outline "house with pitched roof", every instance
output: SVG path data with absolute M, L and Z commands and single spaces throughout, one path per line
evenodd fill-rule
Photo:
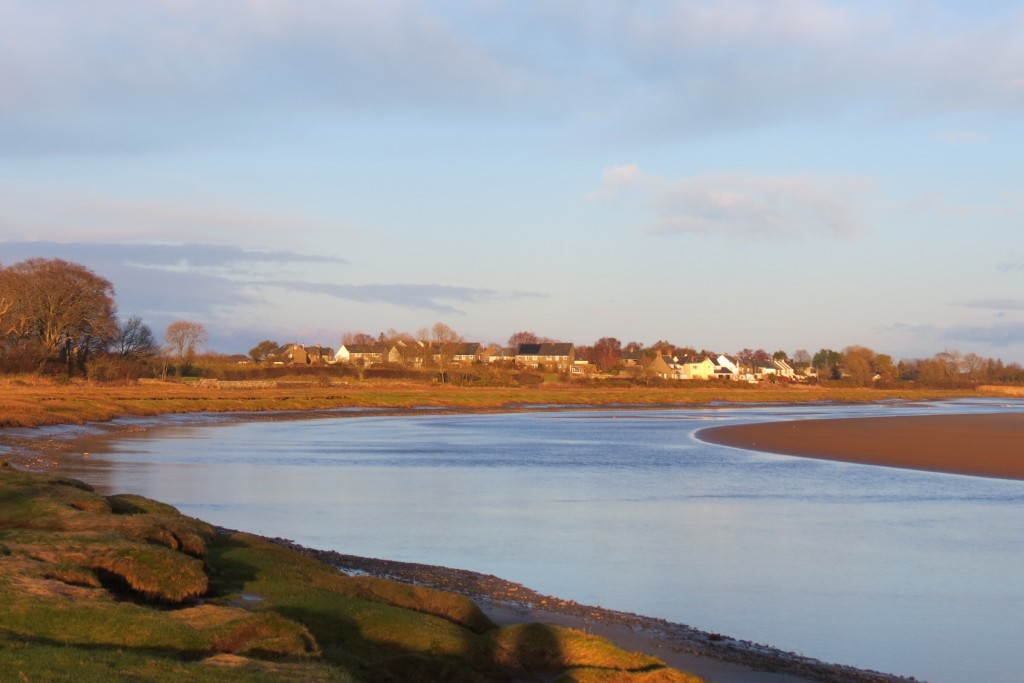
M 683 374 L 683 369 L 677 358 L 663 354 L 657 353 L 651 361 L 646 365 L 645 372 L 649 375 L 660 379 L 675 380 L 687 379 Z
M 708 356 L 690 356 L 678 360 L 677 363 L 681 368 L 682 379 L 697 380 L 706 380 L 714 378 L 717 366 Z
M 334 357 L 336 362 L 347 363 L 365 366 L 382 363 L 384 360 L 388 350 L 383 344 L 342 344 L 338 350 Z
M 326 364 L 334 362 L 334 351 L 328 347 L 322 347 L 318 344 L 313 346 L 306 347 L 297 343 L 286 344 L 283 350 L 276 355 L 280 362 L 287 364 L 300 365 Z
M 549 369 L 564 372 L 568 371 L 573 365 L 575 358 L 575 349 L 573 343 L 525 343 L 518 346 L 515 357 L 515 364 L 524 367 Z

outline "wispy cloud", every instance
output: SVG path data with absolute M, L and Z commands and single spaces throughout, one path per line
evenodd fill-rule
M 540 110 L 564 121 L 585 113 L 590 121 L 633 130 L 642 124 L 670 135 L 694 135 L 712 128 L 760 125 L 767 121 L 836 115 L 931 116 L 937 111 L 1024 108 L 1024 43 L 1019 40 L 1024 14 L 1012 3 L 969 13 L 955 3 L 850 3 L 837 0 L 726 0 L 711 3 L 682 0 L 640 4 L 626 0 L 589 3 L 586 11 L 568 2 L 454 3 L 408 0 L 380 3 L 357 0 L 260 0 L 152 2 L 97 0 L 87 3 L 4 3 L 0 10 L 0 41 L 6 53 L 0 68 L 0 127 L 23 134 L 0 136 L 6 149 L 101 145 L 129 149 L 136 144 L 184 144 L 212 127 L 221 133 L 234 127 L 239 114 L 313 108 L 330 111 L 401 111 L 419 107 L 447 111 L 508 113 Z
M 898 334 L 908 336 L 917 340 L 919 345 L 932 349 L 932 353 L 943 347 L 969 345 L 964 351 L 987 353 L 992 353 L 986 349 L 994 349 L 1024 345 L 1024 322 L 1012 321 L 986 324 L 970 324 L 948 325 L 898 323 L 889 326 L 886 330 Z
M 655 234 L 688 234 L 711 235 L 739 239 L 773 240 L 815 236 L 843 239 L 853 238 L 865 229 L 861 207 L 857 202 L 870 185 L 864 180 L 836 178 L 780 176 L 760 176 L 748 174 L 721 174 L 671 180 L 642 172 L 636 164 L 607 168 L 603 173 L 601 187 L 587 196 L 593 201 L 623 202 L 635 206 L 650 217 L 643 229 Z
M 986 134 L 975 131 L 963 130 L 946 130 L 936 133 L 934 137 L 941 142 L 950 145 L 958 146 L 983 144 L 988 142 L 989 138 Z
M 144 136 L 151 144 L 191 128 L 193 136 L 203 133 L 189 121 L 225 130 L 234 126 L 238 114 L 258 109 L 265 113 L 309 106 L 358 111 L 416 104 L 438 107 L 500 102 L 519 87 L 521 77 L 513 63 L 500 61 L 468 30 L 463 30 L 439 7 L 413 0 L 380 3 L 357 0 L 232 0 L 228 2 L 100 0 L 92 3 L 4 3 L 0 10 L 0 44 L 5 45 L 5 58 L 0 68 L 0 119 L 32 138 L 26 144 L 7 139 L 5 146 L 24 144 L 45 145 L 43 131 L 74 131 L 100 124 L 110 134 L 103 144 Z M 143 133 L 138 124 L 144 111 L 153 123 Z M 121 124 L 121 136 L 115 135 L 114 121 Z
M 464 310 L 452 304 L 465 305 L 528 298 L 544 298 L 543 294 L 521 291 L 502 292 L 490 289 L 424 284 L 361 284 L 363 285 L 288 281 L 279 281 L 270 284 L 295 291 L 312 292 L 363 303 L 383 303 L 402 307 L 429 310 L 445 314 L 464 314 Z
M 61 258 L 83 264 L 114 283 L 120 308 L 128 313 L 154 316 L 158 319 L 192 316 L 202 318 L 226 310 L 266 305 L 271 290 L 302 294 L 318 294 L 337 299 L 369 304 L 385 304 L 446 314 L 462 314 L 469 305 L 545 297 L 543 293 L 431 284 L 358 284 L 324 281 L 324 273 L 348 264 L 345 260 L 329 256 L 194 243 L 184 244 L 63 243 L 52 242 L 0 242 L 0 264 L 9 265 L 17 261 L 35 257 Z M 307 279 L 294 280 L 295 271 L 306 270 Z M 307 271 L 321 265 L 330 267 L 313 274 Z
M 998 298 L 988 298 L 986 299 L 975 299 L 958 302 L 956 305 L 969 308 L 1000 311 L 1024 311 L 1024 299 Z
M 766 3 L 755 0 L 730 0 L 708 3 L 681 0 L 643 5 L 622 0 L 599 3 L 580 13 L 572 3 L 553 3 L 542 15 L 560 22 L 566 43 L 602 50 L 602 58 L 588 63 L 602 66 L 589 74 L 592 92 L 627 93 L 633 125 L 640 121 L 682 136 L 714 129 L 756 126 L 780 120 L 819 120 L 823 117 L 930 117 L 939 111 L 1022 108 L 1024 91 L 1021 87 L 1024 47 L 1017 38 L 1024 24 L 1024 13 L 1011 3 L 979 13 L 953 3 L 853 3 L 830 0 L 788 0 Z M 607 105 L 623 111 L 621 96 Z M 610 90 L 610 79 L 620 87 Z
M 2 241 L 0 245 L 0 264 L 7 265 L 29 258 L 60 258 L 85 265 L 114 284 L 120 309 L 130 315 L 137 314 L 157 318 L 190 316 L 204 318 L 218 309 L 260 304 L 265 299 L 248 281 L 256 272 L 271 276 L 282 271 L 289 272 L 319 264 L 335 266 L 345 265 L 346 261 L 334 257 L 282 251 L 246 249 L 241 247 L 195 243 L 183 244 L 158 244 L 31 241 Z
M 991 325 L 980 325 L 974 326 L 966 325 L 949 327 L 942 330 L 940 337 L 949 341 L 955 342 L 977 344 L 1000 348 L 1024 345 L 1024 321 Z
M 310 234 L 357 235 L 361 232 L 358 228 L 299 211 L 277 209 L 260 205 L 241 206 L 228 202 L 213 202 L 191 198 L 173 199 L 128 199 L 103 196 L 63 187 L 39 188 L 0 184 L 0 200 L 6 208 L 0 218 L 0 233 L 9 239 L 22 241 L 43 239 L 71 243 L 99 240 L 112 243 L 174 243 L 191 242 L 209 244 L 221 241 L 230 244 L 302 244 L 303 237 Z
M 250 249 L 236 246 L 196 243 L 174 244 L 34 241 L 0 241 L 0 258 L 8 265 L 15 261 L 36 257 L 59 258 L 82 263 L 100 271 L 115 268 L 176 271 L 185 273 L 220 272 L 246 273 L 248 268 L 265 267 L 300 266 L 304 264 L 323 264 L 344 265 L 348 262 L 338 257 L 274 250 Z

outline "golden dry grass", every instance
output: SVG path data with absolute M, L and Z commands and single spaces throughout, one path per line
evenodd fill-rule
M 664 664 L 660 659 L 646 654 L 624 651 L 603 638 L 566 628 L 535 623 L 503 627 L 496 638 L 499 659 L 502 663 L 534 670 L 560 670 L 572 667 L 611 669 L 634 672 L 663 668 Z
M 134 385 L 108 385 L 79 382 L 59 384 L 38 379 L 29 380 L 0 378 L 0 427 L 24 427 L 104 421 L 125 415 L 144 416 L 175 413 L 210 412 L 308 411 L 350 407 L 401 409 L 423 406 L 441 408 L 487 410 L 542 405 L 586 406 L 632 405 L 636 406 L 689 405 L 716 402 L 810 402 L 815 401 L 862 402 L 899 398 L 919 400 L 976 395 L 968 390 L 885 389 L 762 384 L 757 386 L 718 382 L 694 383 L 655 387 L 576 384 L 546 384 L 535 387 L 473 387 L 388 381 L 369 381 L 358 383 L 340 383 L 330 386 L 289 384 L 284 387 L 251 387 L 217 383 L 151 382 Z

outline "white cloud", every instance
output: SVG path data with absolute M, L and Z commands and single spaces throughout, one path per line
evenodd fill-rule
M 987 299 L 979 299 L 967 300 L 959 302 L 955 305 L 971 308 L 1000 311 L 1024 311 L 1024 299 L 1000 298 L 991 298 Z
M 820 120 L 824 116 L 885 118 L 930 116 L 938 112 L 1024 108 L 1020 64 L 1024 62 L 1024 13 L 1013 3 L 976 12 L 956 3 L 853 3 L 834 0 L 723 0 L 716 2 L 669 1 L 649 4 L 617 0 L 590 4 L 584 13 L 573 2 L 561 2 L 543 16 L 561 26 L 566 42 L 601 51 L 600 68 L 588 74 L 595 98 L 604 92 L 612 103 L 628 99 L 634 107 L 632 124 L 642 121 L 649 133 L 688 135 L 710 129 L 741 128 L 784 120 Z
M 13 185 L 0 187 L 0 200 L 6 209 L 0 217 L 0 232 L 9 240 L 37 240 L 74 241 L 89 240 L 180 243 L 194 242 L 295 247 L 312 248 L 310 235 L 352 236 L 360 233 L 357 228 L 317 216 L 263 206 L 241 206 L 226 202 L 142 198 L 122 199 L 61 187 L 41 189 Z
M 0 102 L 10 115 L 17 113 L 61 119 L 68 106 L 106 111 L 138 106 L 157 109 L 170 101 L 200 110 L 230 106 L 240 109 L 257 104 L 273 107 L 316 103 L 355 108 L 414 101 L 442 104 L 449 99 L 465 102 L 498 100 L 519 87 L 520 75 L 512 65 L 496 60 L 469 30 L 462 30 L 429 3 L 402 0 L 384 3 L 361 0 L 226 0 L 222 2 L 105 0 L 90 2 L 25 3 L 0 1 L 0 41 L 6 52 L 0 67 Z
M 849 3 L 836 0 L 749 0 L 636 2 L 617 0 L 589 3 L 584 11 L 577 2 L 465 3 L 350 0 L 165 0 L 142 3 L 132 0 L 97 0 L 88 3 L 0 1 L 0 138 L 7 149 L 54 144 L 54 131 L 68 131 L 64 143 L 115 145 L 131 132 L 116 122 L 127 116 L 150 137 L 175 136 L 194 140 L 198 126 L 227 128 L 240 115 L 285 109 L 400 111 L 423 107 L 474 115 L 482 109 L 505 116 L 542 111 L 548 121 L 582 120 L 586 111 L 589 125 L 665 135 L 695 135 L 712 128 L 752 126 L 780 120 L 818 118 L 824 115 L 930 115 L 936 112 L 1023 107 L 1024 13 L 1011 5 L 967 13 L 955 3 Z
M 946 144 L 953 145 L 976 145 L 986 143 L 990 140 L 987 135 L 976 131 L 962 130 L 945 130 L 935 134 L 936 139 Z
M 865 180 L 827 177 L 763 176 L 748 174 L 718 174 L 671 180 L 642 172 L 636 164 L 608 168 L 602 173 L 602 185 L 587 197 L 597 201 L 623 202 L 635 205 L 647 216 L 644 229 L 649 232 L 663 234 L 699 234 L 732 238 L 773 240 L 815 236 L 844 239 L 853 238 L 865 229 L 860 199 L 870 186 Z

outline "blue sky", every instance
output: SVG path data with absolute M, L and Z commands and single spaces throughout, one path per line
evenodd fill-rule
M 217 351 L 244 352 L 264 338 L 336 345 L 344 332 L 415 331 L 443 320 L 470 340 L 502 342 L 519 329 L 586 345 L 605 335 L 649 344 L 659 339 L 729 352 L 747 347 L 789 351 L 860 344 L 899 358 L 924 357 L 949 348 L 1024 363 L 1024 7 L 1019 2 L 655 1 L 464 0 L 459 2 L 283 0 L 94 0 L 90 2 L 0 0 L 0 264 L 35 256 L 59 257 L 85 264 L 114 283 L 121 315 L 141 315 L 158 333 L 175 318 L 203 322 Z

